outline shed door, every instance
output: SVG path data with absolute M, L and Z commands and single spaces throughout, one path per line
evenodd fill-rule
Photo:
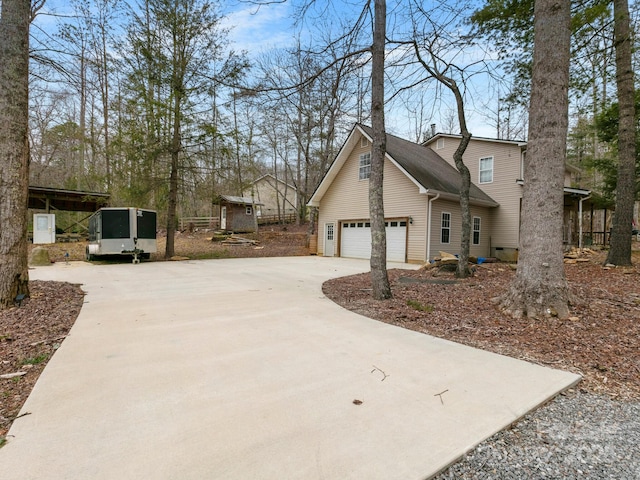
M 341 256 L 345 257 L 356 258 L 369 259 L 371 255 L 371 231 L 370 222 L 366 221 L 360 221 L 358 222 L 342 222 L 341 239 Z M 406 221 L 386 221 L 386 228 L 387 252 L 387 260 L 393 262 L 406 262 L 406 244 L 407 226 Z
M 227 207 L 222 205 L 221 209 L 220 222 L 220 226 L 221 230 L 226 230 L 227 220 Z
M 33 229 L 33 244 L 48 244 L 55 243 L 56 238 L 55 233 L 55 214 L 34 214 Z

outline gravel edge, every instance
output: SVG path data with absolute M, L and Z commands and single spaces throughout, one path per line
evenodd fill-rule
M 498 480 L 549 479 L 640 479 L 640 401 L 618 401 L 603 395 L 598 395 L 577 390 L 569 390 L 523 418 L 508 429 L 497 433 L 479 445 L 446 470 L 433 477 L 435 480 L 484 479 Z

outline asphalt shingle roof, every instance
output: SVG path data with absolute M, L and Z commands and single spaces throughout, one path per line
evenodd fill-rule
M 461 179 L 458 170 L 446 161 L 432 149 L 387 133 L 387 154 L 421 185 L 426 189 L 456 195 L 460 194 Z M 477 186 L 472 183 L 470 189 L 470 198 L 497 204 L 494 200 Z M 358 125 L 364 132 L 371 137 L 373 132 L 370 126 Z

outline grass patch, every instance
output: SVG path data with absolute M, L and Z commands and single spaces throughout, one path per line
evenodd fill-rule
M 22 365 L 28 365 L 26 364 L 36 365 L 45 362 L 49 359 L 49 355 L 47 354 L 41 354 L 35 357 L 23 359 L 20 363 Z
M 226 249 L 221 251 L 205 252 L 200 254 L 190 255 L 190 259 L 195 260 L 220 259 L 233 258 L 229 251 Z
M 421 302 L 409 299 L 406 303 L 410 307 L 418 311 L 429 313 L 433 312 L 435 307 L 433 305 L 427 304 L 422 304 Z

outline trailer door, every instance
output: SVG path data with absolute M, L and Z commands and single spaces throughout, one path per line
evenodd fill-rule
M 156 212 L 139 209 L 138 208 L 136 212 L 137 232 L 137 238 L 142 239 L 156 239 Z
M 129 209 L 106 209 L 102 211 L 102 239 L 120 239 L 129 238 L 131 235 L 129 220 Z

